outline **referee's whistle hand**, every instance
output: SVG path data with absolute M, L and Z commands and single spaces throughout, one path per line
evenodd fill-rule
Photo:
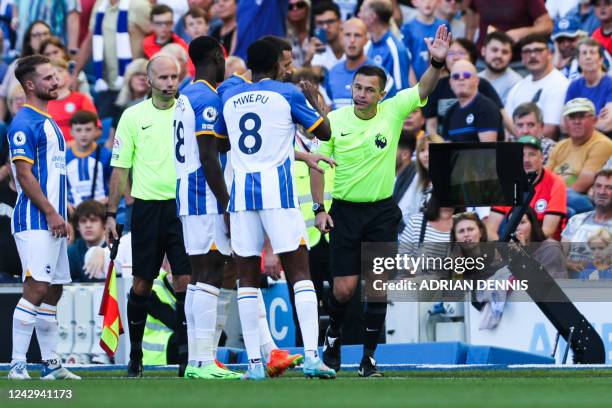
M 318 230 L 323 233 L 328 233 L 334 226 L 333 221 L 331 217 L 328 213 L 324 212 L 321 212 L 316 215 L 315 220 L 315 225 Z
M 106 220 L 106 224 L 105 228 L 106 232 L 106 237 L 108 245 L 112 245 L 113 241 L 119 238 L 116 229 L 116 221 L 114 217 L 109 216 Z

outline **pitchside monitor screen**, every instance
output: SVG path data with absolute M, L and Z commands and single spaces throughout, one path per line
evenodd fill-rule
M 441 206 L 451 207 L 505 205 L 514 206 L 522 205 L 524 193 L 527 189 L 527 177 L 523 169 L 523 161 L 522 144 L 514 143 L 453 143 L 429 144 L 429 156 L 430 170 L 433 186 L 433 193 L 439 201 Z

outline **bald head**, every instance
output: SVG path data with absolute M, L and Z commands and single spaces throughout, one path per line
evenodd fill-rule
M 452 65 L 450 76 L 450 86 L 457 97 L 461 100 L 467 100 L 473 98 L 478 91 L 479 78 L 475 66 L 470 62 L 466 60 L 459 60 Z
M 147 74 L 150 78 L 152 76 L 154 71 L 157 71 L 161 69 L 172 69 L 172 67 L 177 71 L 177 75 L 180 70 L 179 62 L 177 60 L 174 56 L 167 53 L 157 52 L 149 61 L 147 65 Z
M 175 98 L 178 88 L 180 69 L 179 64 L 174 57 L 166 54 L 158 53 L 152 57 L 147 66 L 147 71 L 148 81 L 152 89 L 152 95 L 154 102 L 158 99 L 168 101 Z
M 364 48 L 368 41 L 367 28 L 364 22 L 358 18 L 351 18 L 344 23 L 342 27 L 342 43 L 347 59 L 352 60 L 358 60 L 363 54 Z

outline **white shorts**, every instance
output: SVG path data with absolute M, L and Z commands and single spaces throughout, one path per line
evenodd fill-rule
M 67 284 L 72 282 L 70 272 L 67 250 L 67 238 L 54 238 L 49 230 L 28 230 L 14 234 L 15 240 L 22 266 L 22 281 L 25 281 L 27 277 L 31 277 L 36 281 L 54 284 Z
M 188 255 L 200 255 L 205 254 L 212 250 L 218 250 L 221 254 L 229 256 L 231 253 L 231 246 L 229 237 L 227 235 L 227 229 L 222 214 L 207 214 L 203 215 L 194 215 L 180 216 L 182 224 L 185 249 Z
M 260 256 L 263 248 L 265 236 L 269 237 L 274 254 L 294 251 L 301 245 L 308 245 L 308 237 L 304 220 L 298 208 L 281 209 L 267 209 L 255 211 L 245 211 L 235 212 L 230 214 L 231 241 L 234 252 L 241 257 Z

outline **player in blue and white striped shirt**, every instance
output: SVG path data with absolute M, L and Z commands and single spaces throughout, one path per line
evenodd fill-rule
M 67 205 L 65 156 L 66 142 L 59 128 L 47 112 L 47 102 L 57 98 L 58 78 L 47 57 L 36 55 L 19 59 L 15 73 L 25 92 L 27 102 L 14 118 L 8 132 L 12 170 L 17 184 L 18 198 L 14 209 L 12 227 L 23 270 L 23 294 L 15 309 L 13 317 L 13 347 L 11 367 L 8 378 L 19 380 L 30 379 L 26 367 L 26 355 L 35 326 L 43 362 L 41 379 L 76 379 L 80 378 L 62 367 L 56 353 L 58 338 L 58 326 L 56 318 L 56 305 L 61 297 L 63 285 L 71 282 L 67 252 L 67 232 L 66 217 Z

